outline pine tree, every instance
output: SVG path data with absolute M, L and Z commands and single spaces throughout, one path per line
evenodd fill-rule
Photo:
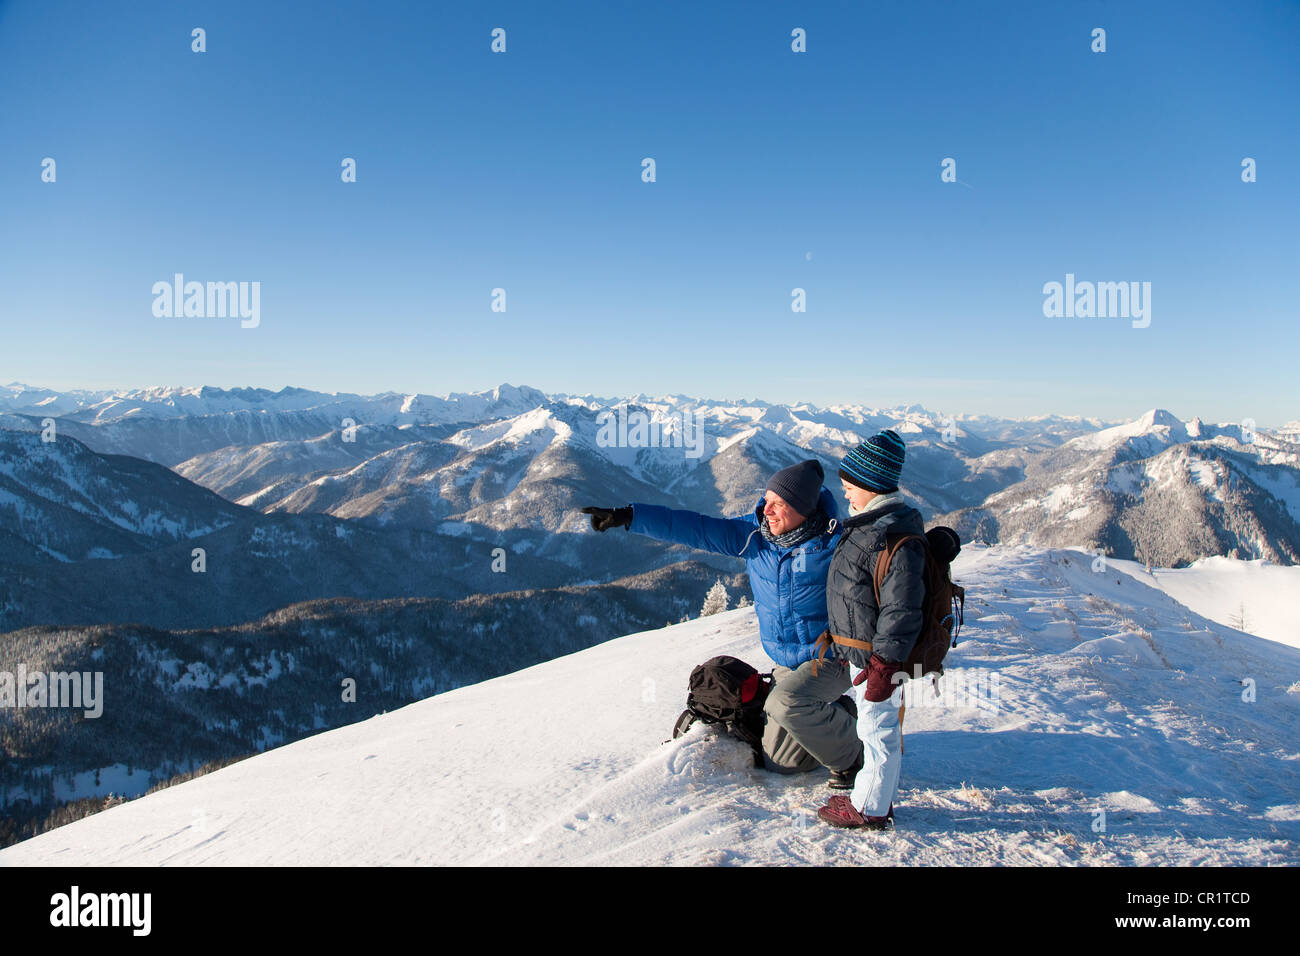
M 701 617 L 718 613 L 727 610 L 729 600 L 729 596 L 720 578 L 718 578 L 707 594 L 700 612 Z
M 1240 602 L 1238 611 L 1234 614 L 1230 616 L 1229 625 L 1239 631 L 1246 632 L 1249 626 L 1249 622 L 1245 608 L 1244 602 Z

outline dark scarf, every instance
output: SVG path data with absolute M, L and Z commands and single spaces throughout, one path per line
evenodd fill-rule
M 769 529 L 766 515 L 761 515 L 759 527 L 762 535 L 772 545 L 787 549 L 795 547 L 823 533 L 828 526 L 829 520 L 824 511 L 819 506 L 817 511 L 798 526 L 778 536 L 773 534 Z

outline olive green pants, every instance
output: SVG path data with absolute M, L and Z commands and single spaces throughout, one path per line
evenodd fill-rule
M 823 766 L 833 770 L 845 770 L 854 764 L 861 748 L 854 714 L 835 702 L 851 688 L 847 663 L 836 659 L 819 661 L 814 675 L 813 661 L 809 661 L 792 670 L 781 666 L 774 667 L 774 685 L 764 705 L 766 720 L 763 739 L 764 765 L 769 770 L 781 773 L 807 772 Z

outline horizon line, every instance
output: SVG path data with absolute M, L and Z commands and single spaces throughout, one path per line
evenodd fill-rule
M 104 398 L 127 397 L 133 392 L 168 391 L 199 391 L 208 388 L 224 392 L 257 392 L 276 395 L 289 391 L 306 392 L 334 398 L 349 396 L 360 398 L 377 398 L 385 396 L 425 396 L 446 401 L 456 396 L 479 396 L 504 389 L 536 391 L 550 401 L 567 398 L 584 399 L 611 405 L 642 400 L 685 399 L 699 404 L 780 407 L 789 409 L 805 406 L 820 412 L 831 411 L 836 408 L 851 408 L 877 413 L 887 413 L 914 408 L 934 417 L 945 415 L 918 402 L 900 402 L 891 406 L 873 405 L 860 402 L 839 402 L 829 405 L 821 405 L 808 401 L 791 403 L 771 401 L 759 398 L 710 398 L 679 392 L 652 394 L 644 392 L 621 396 L 603 396 L 588 392 L 549 391 L 526 384 L 519 385 L 503 382 L 474 391 L 449 391 L 442 393 L 391 389 L 377 392 L 331 391 L 296 385 L 283 385 L 278 389 L 268 386 L 203 384 L 197 385 L 158 384 L 145 386 L 83 387 L 60 388 L 11 380 L 0 388 L 18 388 L 63 394 L 100 393 Z M 1185 419 L 1163 406 L 1153 406 L 1127 419 L 1111 419 L 1095 415 L 1065 414 L 1056 412 L 1020 417 L 984 413 L 963 413 L 950 415 L 956 421 L 986 420 L 1016 422 L 1059 420 L 1087 422 L 1112 426 L 1132 423 L 1152 412 L 1166 412 L 1184 423 L 1200 419 L 1200 415 Z M 1277 430 L 1300 422 L 1300 417 L 1277 425 L 1254 426 Z M 1215 425 L 1238 424 L 1243 423 L 1215 421 Z

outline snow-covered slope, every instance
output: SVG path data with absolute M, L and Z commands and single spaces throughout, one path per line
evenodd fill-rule
M 1211 557 L 1200 560 L 1185 568 L 1171 569 L 1154 568 L 1150 571 L 1137 562 L 1116 560 L 1108 562 L 1143 583 L 1160 589 L 1196 613 L 1220 624 L 1294 647 L 1300 647 L 1300 630 L 1297 626 L 1297 616 L 1300 612 L 1300 565 L 1282 566 L 1259 560 L 1245 561 L 1223 557 Z
M 970 592 L 964 641 L 951 657 L 942 702 L 960 703 L 960 691 L 984 688 L 959 706 L 940 706 L 928 695 L 912 697 L 905 722 L 906 755 L 895 832 L 875 834 L 830 830 L 814 817 L 827 795 L 823 773 L 787 778 L 752 769 L 745 746 L 699 726 L 683 739 L 665 744 L 692 665 L 723 652 L 766 666 L 750 608 L 628 637 L 285 746 L 0 851 L 0 865 L 658 864 L 831 863 L 858 864 L 1297 864 L 1300 854 L 1300 651 L 1213 624 L 1120 571 L 1093 573 L 1089 557 L 1073 552 L 999 547 L 967 549 L 955 570 Z

